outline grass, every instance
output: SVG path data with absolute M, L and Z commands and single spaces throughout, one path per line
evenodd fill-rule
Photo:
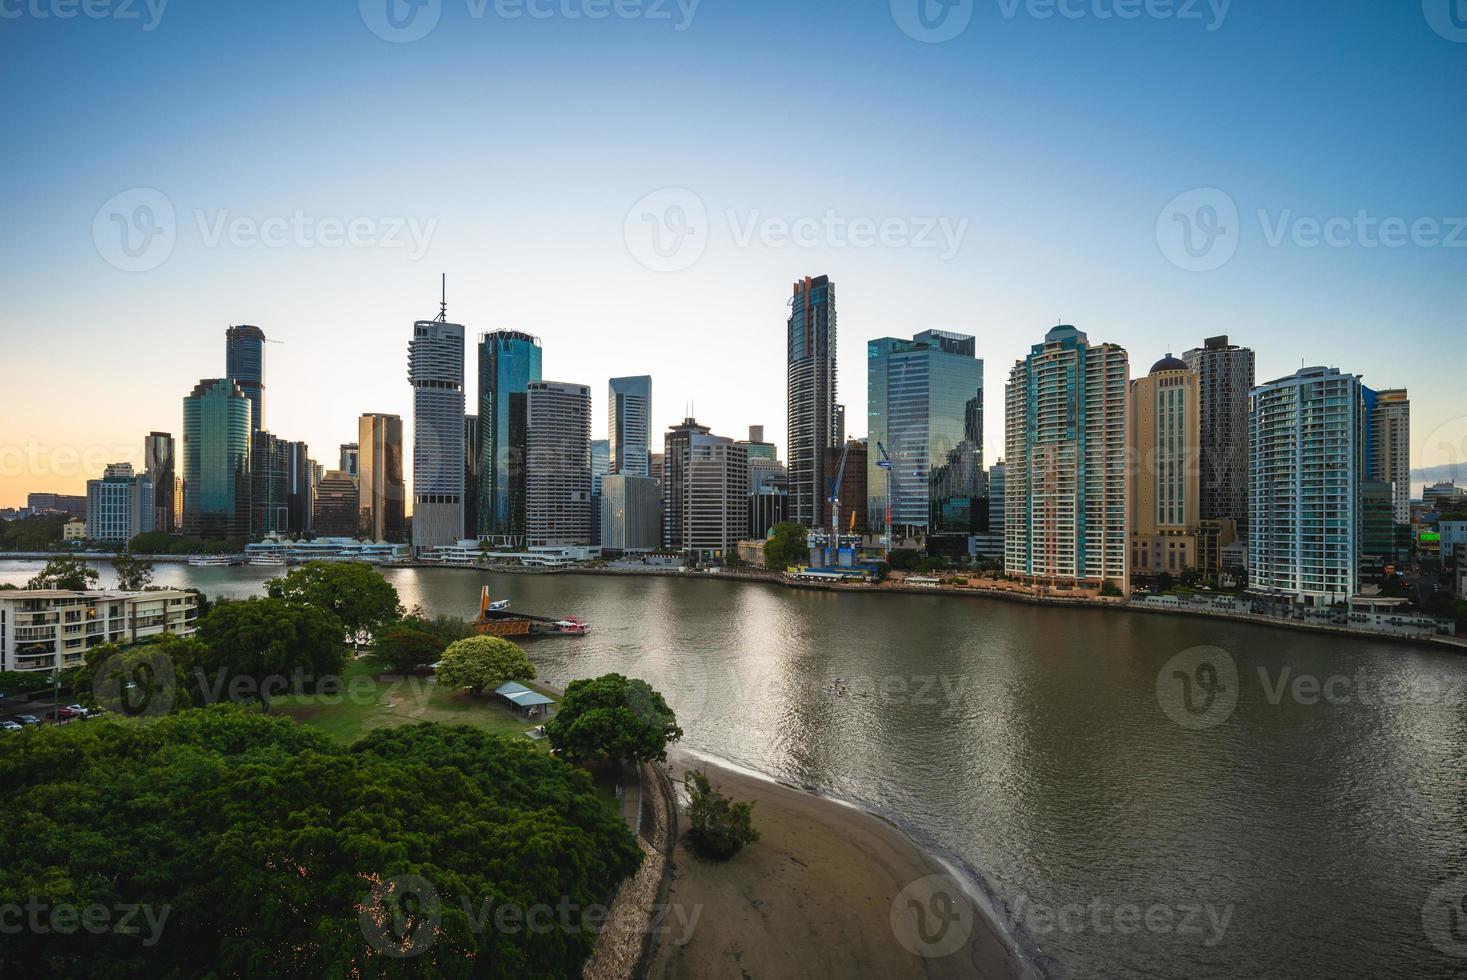
M 271 710 L 318 729 L 341 742 L 350 743 L 376 729 L 425 722 L 468 725 L 499 734 L 519 736 L 544 721 L 527 722 L 487 695 L 471 696 L 458 689 L 441 689 L 434 679 L 425 677 L 389 677 L 379 680 L 377 663 L 368 658 L 349 661 L 342 673 L 342 688 L 339 692 L 283 697 L 273 702 Z M 548 752 L 547 741 L 533 743 Z

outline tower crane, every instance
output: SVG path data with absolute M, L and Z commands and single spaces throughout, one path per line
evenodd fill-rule
M 891 551 L 892 535 L 892 480 L 893 466 L 890 456 L 882 443 L 878 440 L 876 444 L 880 457 L 877 465 L 886 472 L 886 485 L 884 515 L 884 543 L 886 556 L 889 560 Z
M 844 470 L 850 450 L 851 442 L 847 441 L 844 446 L 834 478 L 831 483 L 831 491 L 827 500 L 832 506 L 831 537 L 827 544 L 827 567 L 834 567 L 839 561 L 840 505 L 839 497 L 844 475 Z

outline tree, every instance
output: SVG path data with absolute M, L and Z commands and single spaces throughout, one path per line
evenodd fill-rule
M 167 554 L 174 550 L 175 545 L 184 544 L 188 550 L 188 543 L 180 537 L 164 532 L 145 532 L 134 537 L 128 544 L 128 550 L 136 554 Z
M 279 599 L 255 597 L 248 600 L 218 603 L 199 624 L 198 635 L 206 649 L 189 682 L 207 686 L 206 700 L 260 701 L 268 714 L 270 697 L 299 689 L 311 691 L 323 680 L 335 681 L 340 675 L 345 653 L 342 643 L 343 630 L 340 621 L 329 612 L 313 606 Z
M 752 814 L 753 803 L 733 800 L 714 787 L 704 771 L 695 769 L 687 772 L 684 782 L 689 792 L 688 814 L 690 826 L 688 837 L 695 851 L 705 857 L 720 860 L 728 859 L 745 845 L 757 841 L 761 834 L 753 827 Z
M 86 562 L 77 558 L 60 557 L 49 559 L 41 572 L 28 581 L 28 589 L 49 589 L 75 591 L 84 591 L 96 587 L 99 579 L 98 572 L 90 567 Z
M 41 906 L 149 910 L 129 917 L 133 935 L 97 935 L 87 929 L 22 929 L 4 938 L 6 964 L 45 964 L 47 975 L 85 978 L 197 976 L 202 966 L 217 976 L 419 976 L 511 978 L 579 976 L 596 939 L 597 910 L 641 862 L 641 851 L 626 824 L 598 800 L 589 776 L 518 741 L 463 727 L 420 725 L 377 732 L 346 748 L 307 726 L 225 705 L 135 723 L 95 720 L 83 725 L 46 726 L 19 738 L 0 739 L 0 853 L 0 896 L 33 896 Z M 551 928 L 527 928 L 524 913 L 536 908 L 558 909 Z M 515 928 L 494 928 L 493 912 L 516 911 Z
M 162 634 L 137 644 L 104 644 L 87 651 L 73 678 L 74 695 L 84 704 L 129 717 L 143 716 L 152 717 L 208 703 L 210 690 L 198 673 L 207 656 L 207 648 L 196 637 L 181 637 L 174 634 Z
M 644 681 L 613 673 L 596 678 L 571 681 L 556 715 L 546 723 L 545 730 L 554 750 L 572 762 L 606 759 L 641 762 L 666 760 L 666 747 L 681 738 L 683 733 L 663 696 Z
M 355 644 L 366 641 L 374 632 L 400 620 L 401 612 L 397 591 L 372 566 L 358 562 L 340 563 L 308 562 L 279 579 L 272 579 L 265 584 L 269 597 L 314 606 L 330 613 L 342 623 L 346 640 Z
M 444 651 L 447 644 L 438 635 L 404 624 L 389 629 L 376 637 L 372 652 L 388 670 L 397 673 L 405 673 L 423 665 L 436 662 Z
M 119 591 L 136 592 L 145 590 L 152 582 L 154 568 L 152 563 L 130 554 L 120 553 L 111 560 L 117 577 L 116 587 Z
M 402 618 L 401 625 L 435 635 L 444 641 L 445 645 L 477 635 L 471 623 L 461 618 L 444 615 L 430 617 L 420 606 L 416 606 Z
M 764 554 L 766 566 L 773 570 L 782 570 L 807 563 L 809 559 L 805 526 L 792 523 L 779 523 L 774 526 L 768 539 L 764 545 Z
M 476 695 L 487 689 L 494 689 L 510 681 L 524 681 L 534 679 L 536 674 L 535 668 L 519 646 L 503 638 L 488 636 L 476 636 L 452 643 L 443 652 L 437 673 L 440 683 L 450 686 L 467 688 Z

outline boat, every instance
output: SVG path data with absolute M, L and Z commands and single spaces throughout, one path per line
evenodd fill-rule
M 231 564 L 230 558 L 222 556 L 210 556 L 208 557 L 198 557 L 189 559 L 188 564 L 195 567 L 226 567 Z
M 287 565 L 287 560 L 284 556 L 266 555 L 257 555 L 249 558 L 247 564 L 254 566 L 259 566 L 282 567 Z
M 571 635 L 587 635 L 590 630 L 590 625 L 578 617 L 571 616 L 561 620 L 556 621 L 553 625 L 556 632 Z
M 506 599 L 502 599 L 490 603 L 487 607 L 489 611 L 504 611 L 509 609 L 511 604 L 510 600 Z

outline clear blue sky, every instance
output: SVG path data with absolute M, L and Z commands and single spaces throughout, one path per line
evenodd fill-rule
M 1194 19 L 1108 16 L 1127 0 L 1068 0 L 1069 16 L 1042 17 L 1044 2 L 969 0 L 971 23 L 951 41 L 923 44 L 900 29 L 910 0 L 824 2 L 700 1 L 690 21 L 672 0 L 656 16 L 581 18 L 598 0 L 535 0 L 552 17 L 498 17 L 494 1 L 428 0 L 438 24 L 420 40 L 396 44 L 378 36 L 384 0 L 321 3 L 172 1 L 158 19 L 138 0 L 135 19 L 48 16 L 65 0 L 0 0 L 5 236 L 0 239 L 0 448 L 39 447 L 47 472 L 0 467 L 0 506 L 23 503 L 25 490 L 80 488 L 63 450 L 138 459 L 147 430 L 178 430 L 181 399 L 199 379 L 223 373 L 223 330 L 231 321 L 260 324 L 271 336 L 267 423 L 283 437 L 305 439 L 328 466 L 363 410 L 411 413 L 404 358 L 412 319 L 436 314 L 439 272 L 448 272 L 450 315 L 474 332 L 513 326 L 544 338 L 546 377 L 592 385 L 601 437 L 608 376 L 651 373 L 659 429 L 693 403 L 699 419 L 730 436 L 760 422 L 783 444 L 784 304 L 794 278 L 828 272 L 839 289 L 841 393 L 854 435 L 864 432 L 866 340 L 938 327 L 976 334 L 987 369 L 987 456 L 1001 454 L 1002 385 L 1013 362 L 1059 317 L 1131 351 L 1133 374 L 1216 333 L 1258 349 L 1260 381 L 1318 362 L 1362 374 L 1374 386 L 1411 388 L 1419 466 L 1467 455 L 1461 339 L 1467 326 L 1467 227 L 1457 248 L 1438 245 L 1299 247 L 1297 218 L 1467 218 L 1467 44 L 1435 28 L 1418 0 L 1235 0 L 1222 18 L 1203 0 Z M 1158 217 L 1176 196 L 1217 187 L 1240 211 L 1236 256 L 1212 272 L 1184 271 L 1158 243 Z M 828 211 L 916 232 L 926 217 L 967 225 L 956 254 L 894 242 L 862 248 L 823 233 L 806 243 L 738 239 L 744 225 L 822 217 Z M 114 267 L 104 203 L 131 188 L 156 188 L 175 211 L 174 244 L 160 265 L 137 273 Z M 686 188 L 706 210 L 696 262 L 672 272 L 647 268 L 633 204 L 662 188 Z M 387 240 L 397 217 L 433 228 L 424 248 L 326 247 L 307 234 L 275 247 L 209 237 L 219 218 L 256 226 L 293 216 L 367 222 L 366 242 Z M 1270 245 L 1267 227 L 1286 219 L 1285 242 Z

